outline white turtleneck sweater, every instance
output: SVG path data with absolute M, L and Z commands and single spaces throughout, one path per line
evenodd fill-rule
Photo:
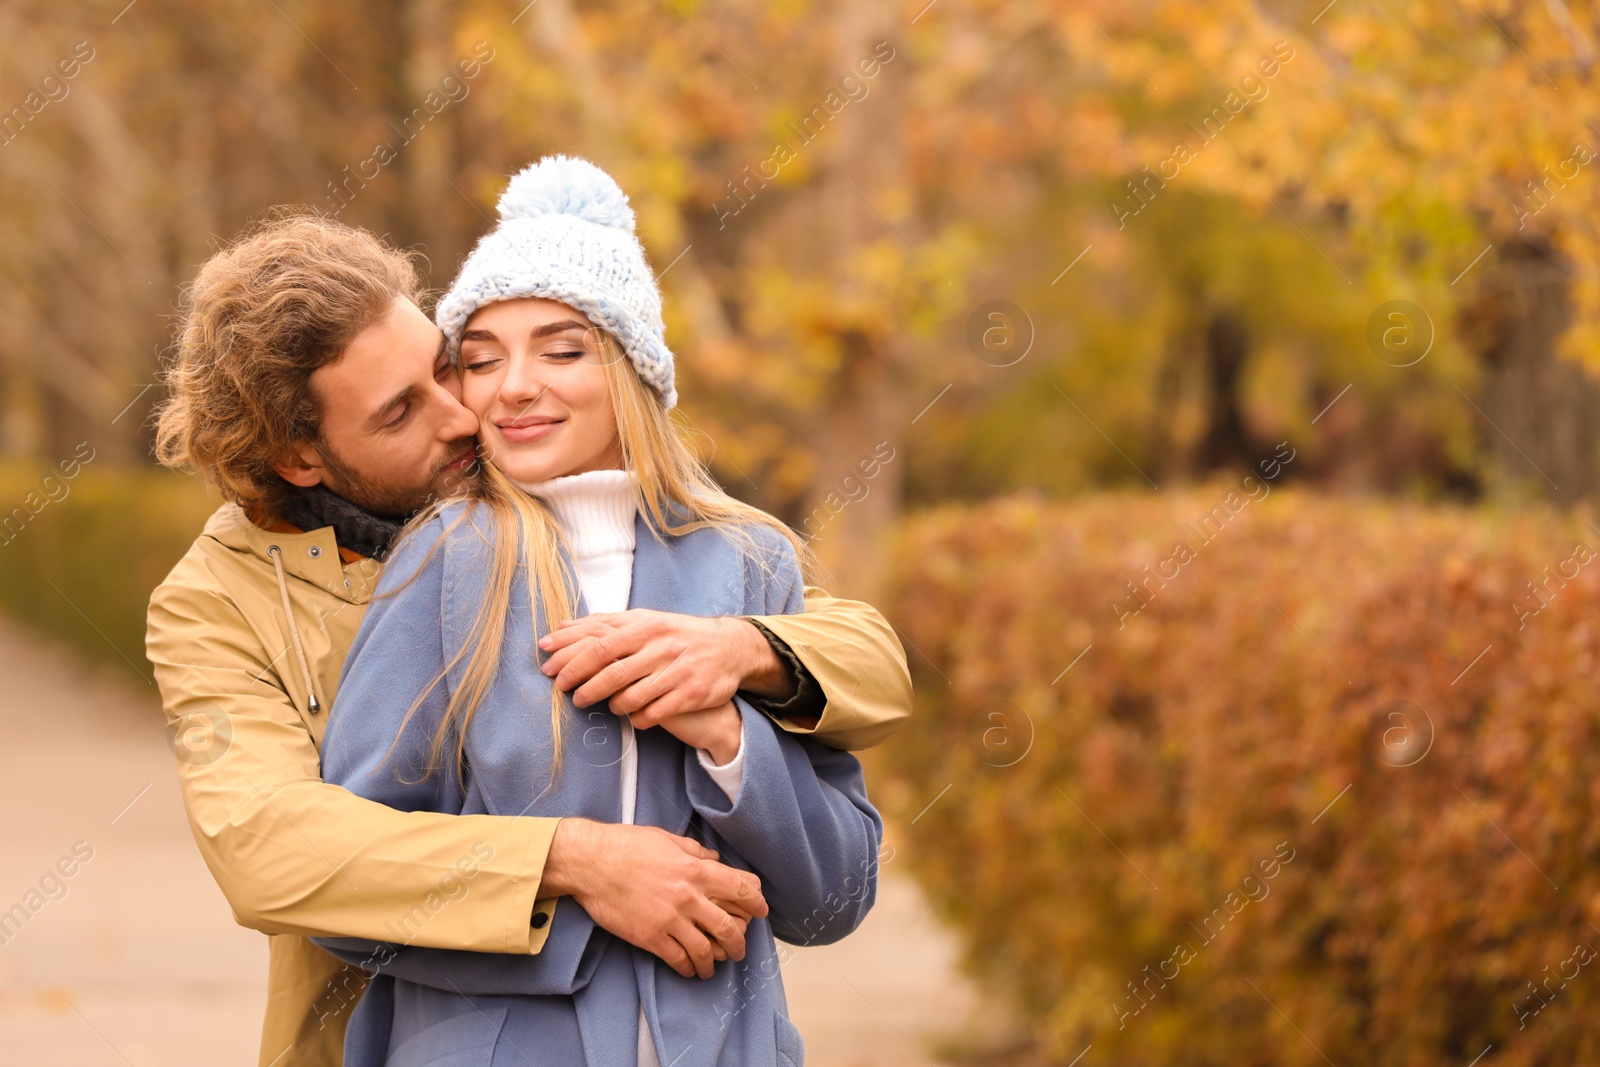
M 634 553 L 636 545 L 637 477 L 629 470 L 605 469 L 558 477 L 540 482 L 515 484 L 549 505 L 566 537 L 589 613 L 621 612 L 627 609 L 630 596 Z M 622 746 L 620 761 L 622 823 L 633 824 L 637 799 L 637 752 L 632 721 L 621 716 Z M 737 754 L 726 764 L 716 765 L 705 750 L 696 750 L 700 765 L 733 803 L 737 801 L 742 782 L 743 760 L 743 730 Z M 660 1067 L 641 1008 L 638 1047 L 639 1067 Z

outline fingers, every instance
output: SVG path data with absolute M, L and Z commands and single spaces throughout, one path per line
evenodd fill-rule
M 730 959 L 743 960 L 746 949 L 745 934 L 748 921 L 731 915 L 709 902 L 702 901 L 693 919 L 682 917 L 671 926 L 668 936 L 651 945 L 650 949 L 682 977 L 711 978 L 715 964 Z
M 584 617 L 559 620 L 558 627 L 565 628 L 580 626 L 587 623 L 605 620 L 621 613 L 595 613 Z
M 569 689 L 586 680 L 602 667 L 608 664 L 620 654 L 619 630 L 608 630 L 586 635 L 547 659 L 540 667 L 545 674 L 555 676 L 563 689 Z
M 613 711 L 628 715 L 636 728 L 647 729 L 660 725 L 672 717 L 707 709 L 713 705 L 707 703 L 706 688 L 695 679 L 679 679 L 672 677 L 676 672 L 670 667 L 650 675 L 611 698 L 610 705 Z
M 727 907 L 736 907 L 749 918 L 762 917 L 768 915 L 768 905 L 760 889 L 759 879 L 753 874 L 718 863 L 704 865 L 702 875 L 706 879 L 705 895 L 714 901 L 725 902 Z
M 539 664 L 541 670 L 548 676 L 553 676 L 566 667 L 582 649 L 586 641 L 599 638 L 609 631 L 598 631 L 579 634 L 575 629 L 540 638 L 541 647 L 548 641 L 561 640 L 561 644 L 547 654 Z M 563 640 L 571 636 L 571 640 Z
M 639 634 L 626 630 L 616 630 L 597 636 L 591 636 L 564 650 L 564 658 L 551 657 L 540 668 L 548 675 L 553 674 L 561 688 L 584 698 L 579 705 L 584 706 L 609 695 L 633 677 L 617 679 L 617 672 L 612 671 L 613 681 L 608 688 L 587 684 L 604 671 L 632 658 L 639 648 Z
M 561 620 L 557 630 L 540 638 L 539 647 L 546 652 L 562 651 L 586 637 L 597 637 L 616 629 L 621 625 L 621 613 L 598 613 L 579 618 Z
M 680 653 L 669 663 L 642 680 L 622 690 L 610 699 L 611 711 L 628 714 L 637 728 L 649 728 L 660 725 L 672 717 L 704 710 L 711 710 L 730 702 L 734 690 L 731 685 L 692 664 L 688 655 Z
M 590 649 L 581 650 L 575 659 L 562 673 L 559 682 L 569 675 L 578 686 L 573 692 L 573 699 L 581 706 L 587 706 L 609 698 L 613 703 L 612 710 L 620 714 L 635 710 L 631 705 L 640 698 L 634 691 L 641 685 L 647 685 L 651 675 L 662 663 L 662 651 L 657 647 L 629 640 L 626 644 L 619 640 L 623 634 L 597 640 Z M 646 696 L 653 696 L 653 691 L 648 688 L 641 691 Z
M 737 961 L 744 959 L 746 948 L 745 932 L 747 923 L 731 915 L 710 901 L 702 901 L 696 909 L 694 924 L 708 940 L 708 947 L 714 956 L 719 951 L 727 958 Z
M 680 917 L 668 931 L 673 940 L 679 944 L 688 956 L 693 966 L 692 973 L 702 979 L 707 979 L 712 976 L 716 960 L 712 952 L 711 941 L 698 925 L 688 919 Z M 740 941 L 742 955 L 742 937 Z
M 752 915 L 767 914 L 756 877 L 721 864 L 718 852 L 693 839 L 656 827 L 598 824 L 575 818 L 563 820 L 551 856 L 557 856 L 555 845 L 564 844 L 570 853 L 574 835 L 590 829 L 605 832 L 604 848 L 591 849 L 590 866 L 599 869 L 583 880 L 572 879 L 572 894 L 603 929 L 656 955 L 682 977 L 711 978 L 716 963 L 745 957 L 747 925 Z
M 745 904 L 711 897 L 713 903 L 719 908 L 728 914 L 737 922 L 746 925 L 756 916 L 750 915 Z
M 640 617 L 650 613 L 642 609 L 631 609 L 625 612 L 590 615 L 574 620 L 563 620 L 558 630 L 540 638 L 539 647 L 547 653 L 540 667 L 549 676 L 568 670 L 576 659 L 582 676 L 567 675 L 561 678 L 563 688 L 570 689 L 619 656 L 628 654 L 640 645 L 649 634 L 648 619 Z M 602 658 L 595 658 L 594 642 L 607 642 L 607 647 L 614 650 Z M 621 645 L 616 644 L 618 638 L 622 639 Z
M 655 674 L 611 698 L 610 707 L 613 712 L 627 715 L 637 729 L 647 729 L 662 725 L 669 719 L 701 709 L 691 706 L 692 699 L 681 689 L 671 689 L 660 674 Z
M 660 958 L 681 977 L 687 978 L 696 977 L 696 972 L 690 956 L 678 942 L 670 937 L 663 937 L 645 947 Z

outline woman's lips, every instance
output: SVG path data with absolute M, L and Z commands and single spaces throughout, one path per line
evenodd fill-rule
M 506 423 L 497 424 L 497 429 L 506 441 L 519 443 L 537 440 L 549 434 L 561 425 L 564 420 L 538 420 L 534 421 L 512 420 Z

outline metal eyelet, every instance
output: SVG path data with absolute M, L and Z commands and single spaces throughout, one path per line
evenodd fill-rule
M 319 558 L 322 554 L 322 550 L 320 546 L 314 545 L 309 547 L 308 554 L 313 559 Z

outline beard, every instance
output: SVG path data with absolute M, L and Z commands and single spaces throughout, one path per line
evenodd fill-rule
M 316 448 L 325 461 L 328 477 L 324 479 L 325 487 L 366 511 L 384 518 L 404 522 L 436 500 L 462 491 L 471 485 L 479 466 L 475 461 L 458 473 L 446 476 L 445 470 L 467 453 L 476 451 L 476 443 L 469 438 L 456 453 L 440 463 L 425 480 L 404 484 L 364 476 L 344 461 L 325 444 L 319 443 Z

